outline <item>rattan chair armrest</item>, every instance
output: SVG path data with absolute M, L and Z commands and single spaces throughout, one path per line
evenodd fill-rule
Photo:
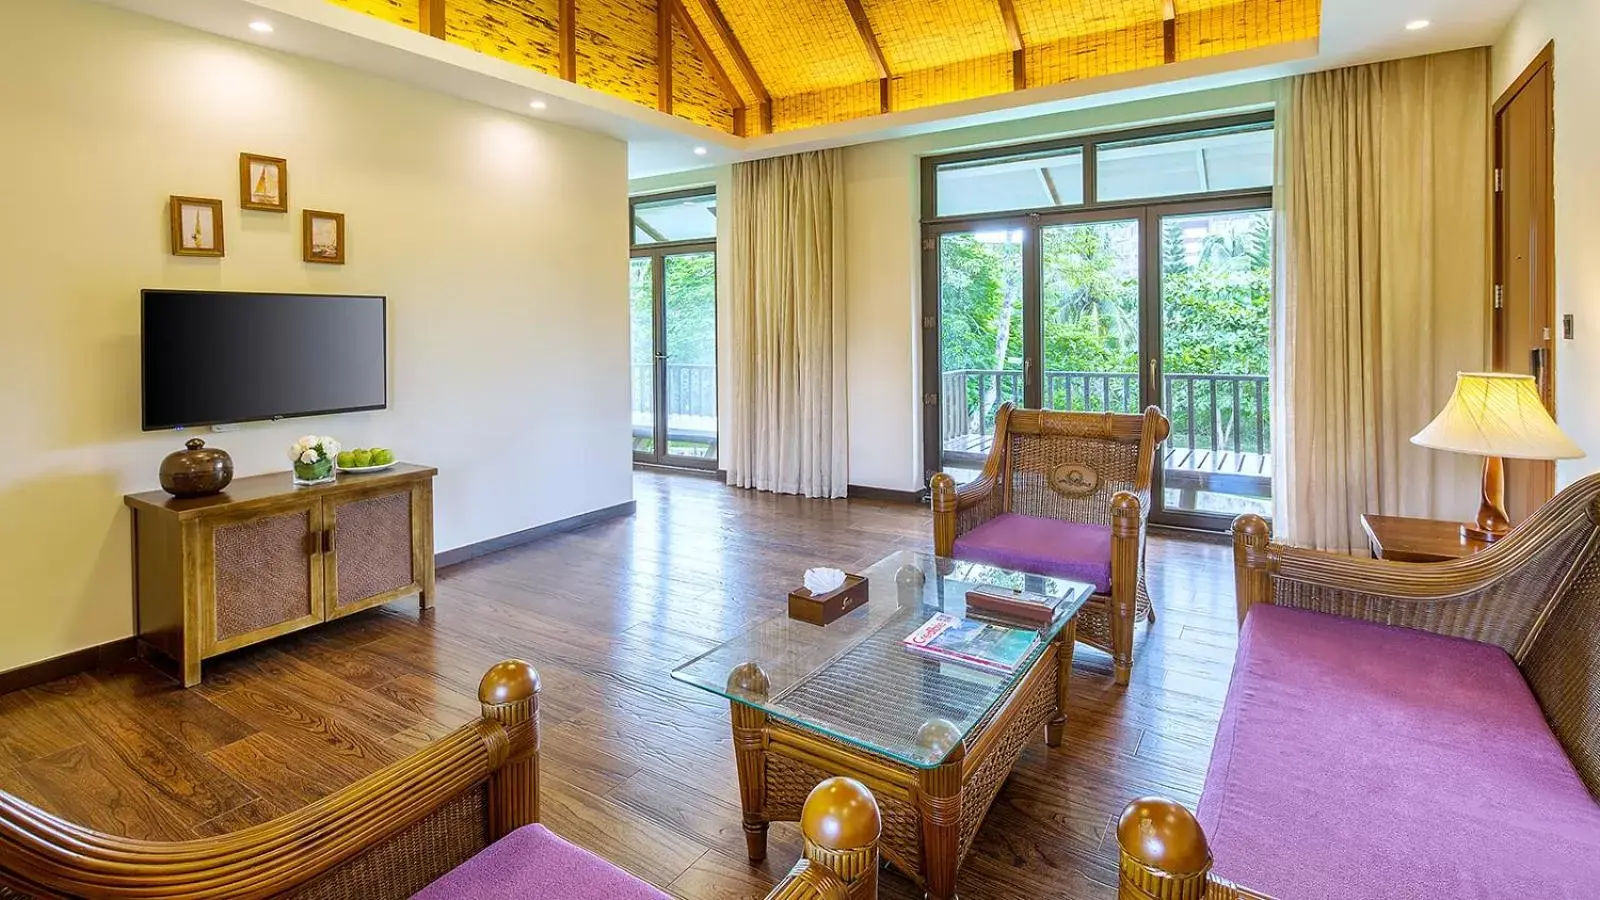
M 873 900 L 877 897 L 878 843 L 882 828 L 881 814 L 872 793 L 858 780 L 834 776 L 818 784 L 809 794 L 802 811 L 801 828 L 804 844 L 804 856 L 768 896 L 767 900 Z
M 287 895 L 389 841 L 466 793 L 487 787 L 488 839 L 537 819 L 538 675 L 528 663 L 513 660 L 492 667 L 479 688 L 484 716 L 429 746 L 313 804 L 264 824 L 222 836 L 176 842 L 134 840 L 97 832 L 66 821 L 7 794 L 0 792 L 0 884 L 26 896 L 209 900 Z M 392 885 L 374 884 L 368 897 L 394 896 Z M 407 852 L 427 853 L 427 846 Z
M 1367 559 L 1273 543 L 1270 526 L 1257 515 L 1240 516 L 1233 525 L 1240 623 L 1254 604 L 1271 603 L 1497 644 L 1518 656 L 1551 603 L 1580 563 L 1595 551 L 1595 496 L 1600 493 L 1600 478 L 1591 477 L 1563 492 L 1505 538 L 1473 556 L 1438 563 L 1412 563 Z
M 826 867 L 802 858 L 767 896 L 766 900 L 852 900 L 848 886 L 836 875 Z
M 1212 858 L 1206 835 L 1194 815 L 1176 801 L 1159 797 L 1144 797 L 1128 803 L 1118 821 L 1119 867 L 1118 900 L 1172 900 L 1177 897 L 1198 900 L 1272 900 L 1269 896 L 1234 884 L 1211 873 Z
M 961 511 L 978 506 L 993 495 L 998 483 L 998 477 L 986 469 L 984 474 L 973 481 L 958 487 L 950 474 L 939 472 L 931 479 L 930 488 L 934 518 L 935 553 L 941 556 L 952 556 L 955 541 L 962 530 L 960 526 Z M 967 531 L 991 517 L 982 511 L 968 516 L 976 516 L 977 521 L 968 523 Z
M 934 475 L 930 483 L 934 506 L 936 512 L 940 510 L 942 497 L 944 508 L 954 512 L 972 507 L 989 498 L 997 486 L 997 478 L 991 474 L 984 474 L 974 480 L 958 486 L 949 474 L 941 472 Z

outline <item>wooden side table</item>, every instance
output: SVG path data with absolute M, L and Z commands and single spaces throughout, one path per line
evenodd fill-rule
M 1466 557 L 1489 547 L 1489 543 L 1463 537 L 1459 522 L 1420 518 L 1364 514 L 1361 518 L 1363 527 L 1369 539 L 1373 555 L 1379 559 L 1408 562 L 1439 562 Z

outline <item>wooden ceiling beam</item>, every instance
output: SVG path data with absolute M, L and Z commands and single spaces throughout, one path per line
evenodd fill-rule
M 745 101 L 694 21 L 683 6 L 681 0 L 671 0 L 672 10 L 678 24 L 684 31 L 697 53 L 733 110 L 734 133 L 740 137 L 746 134 Z
M 1013 90 L 1022 90 L 1027 87 L 1025 47 L 1013 0 L 997 0 L 998 6 L 1012 52 Z
M 419 30 L 423 33 L 439 39 L 445 38 L 446 32 L 445 0 L 421 0 L 419 8 Z
M 728 49 L 743 77 L 757 96 L 762 131 L 771 132 L 772 98 L 734 33 L 716 0 L 691 0 L 697 2 L 710 21 L 718 37 Z
M 879 82 L 880 113 L 890 112 L 890 86 L 891 72 L 874 30 L 867 16 L 862 0 L 844 0 L 860 38 L 865 47 L 878 74 Z
M 662 112 L 671 114 L 673 110 L 673 13 L 677 0 L 658 0 L 657 11 L 657 59 L 658 81 L 658 109 Z
M 1164 63 L 1169 64 L 1176 62 L 1176 17 L 1175 0 L 1162 0 Z
M 560 0 L 558 10 L 559 73 L 562 78 L 570 82 L 576 82 L 576 17 L 575 0 Z

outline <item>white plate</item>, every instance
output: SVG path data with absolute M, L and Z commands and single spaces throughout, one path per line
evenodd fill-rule
M 398 463 L 398 460 L 386 464 L 361 467 L 351 467 L 335 466 L 339 472 L 358 474 L 380 472 L 391 468 Z

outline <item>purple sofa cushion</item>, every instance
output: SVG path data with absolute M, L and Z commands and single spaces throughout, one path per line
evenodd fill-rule
M 954 544 L 953 556 L 958 559 L 1095 584 L 1096 592 L 1107 594 L 1111 588 L 1111 531 L 1109 527 L 1008 513 L 1002 513 L 959 537 Z
M 665 894 L 598 857 L 554 835 L 542 825 L 530 825 L 512 832 L 418 893 L 412 900 L 669 900 Z
M 1245 623 L 1198 814 L 1211 842 L 1216 874 L 1284 900 L 1490 900 L 1495 897 L 1590 898 L 1600 896 L 1600 805 L 1589 795 L 1509 655 L 1495 646 L 1271 605 L 1256 605 Z

